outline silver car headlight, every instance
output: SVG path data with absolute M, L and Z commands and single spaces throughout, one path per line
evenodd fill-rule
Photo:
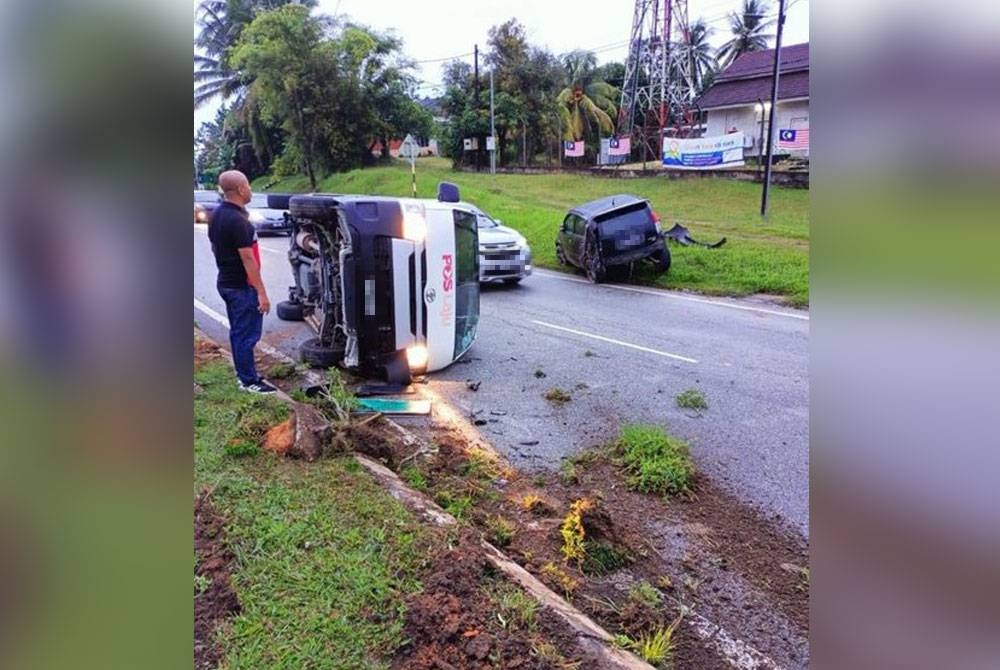
M 249 210 L 249 220 L 254 223 L 259 223 L 264 221 L 265 217 L 263 213 L 259 210 Z

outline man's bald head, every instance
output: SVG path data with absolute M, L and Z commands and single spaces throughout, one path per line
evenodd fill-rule
M 238 170 L 223 171 L 219 176 L 218 183 L 220 190 L 222 190 L 224 199 L 239 205 L 245 205 L 250 202 L 252 194 L 249 182 L 245 174 Z

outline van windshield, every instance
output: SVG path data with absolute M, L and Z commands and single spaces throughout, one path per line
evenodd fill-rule
M 477 220 L 475 215 L 454 209 L 456 264 L 456 295 L 455 346 L 453 358 L 457 359 L 462 353 L 470 347 L 476 335 L 479 317 L 479 266 Z

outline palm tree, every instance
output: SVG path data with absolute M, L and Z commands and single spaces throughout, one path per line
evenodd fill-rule
M 703 19 L 699 19 L 688 29 L 687 42 L 684 46 L 686 52 L 688 68 L 695 95 L 700 95 L 705 89 L 719 68 L 718 61 L 708 40 L 712 31 Z
M 194 90 L 194 104 L 196 109 L 213 98 L 220 97 L 224 100 L 246 92 L 246 85 L 239 73 L 231 68 L 228 62 L 229 51 L 236 43 L 244 27 L 251 23 L 259 11 L 270 10 L 297 0 L 203 0 L 196 11 L 197 22 L 201 29 L 194 42 L 197 51 L 194 56 L 194 81 L 197 85 Z M 298 0 L 298 4 L 311 8 L 316 6 L 318 0 Z
M 734 12 L 730 14 L 730 28 L 734 37 L 719 48 L 718 57 L 724 68 L 733 62 L 735 58 L 744 53 L 764 50 L 768 49 L 768 43 L 775 35 L 764 32 L 775 23 L 775 18 L 765 21 L 770 11 L 770 7 L 765 0 L 744 0 L 742 10 L 738 13 Z
M 596 78 L 596 54 L 585 51 L 575 51 L 563 56 L 563 63 L 568 85 L 560 91 L 557 97 L 558 109 L 562 121 L 563 139 L 570 140 L 585 139 L 587 135 L 595 126 L 609 134 L 613 133 L 614 125 L 612 120 L 617 114 L 617 107 L 614 101 L 620 94 L 618 89 Z

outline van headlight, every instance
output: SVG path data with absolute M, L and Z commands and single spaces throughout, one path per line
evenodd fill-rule
M 408 210 L 404 210 L 403 223 L 403 237 L 413 242 L 419 243 L 425 240 L 427 233 L 427 226 L 425 218 L 418 212 L 407 209 Z
M 408 365 L 411 370 L 422 370 L 426 369 L 428 358 L 428 352 L 426 347 L 421 345 L 414 345 L 406 348 L 406 354 Z

